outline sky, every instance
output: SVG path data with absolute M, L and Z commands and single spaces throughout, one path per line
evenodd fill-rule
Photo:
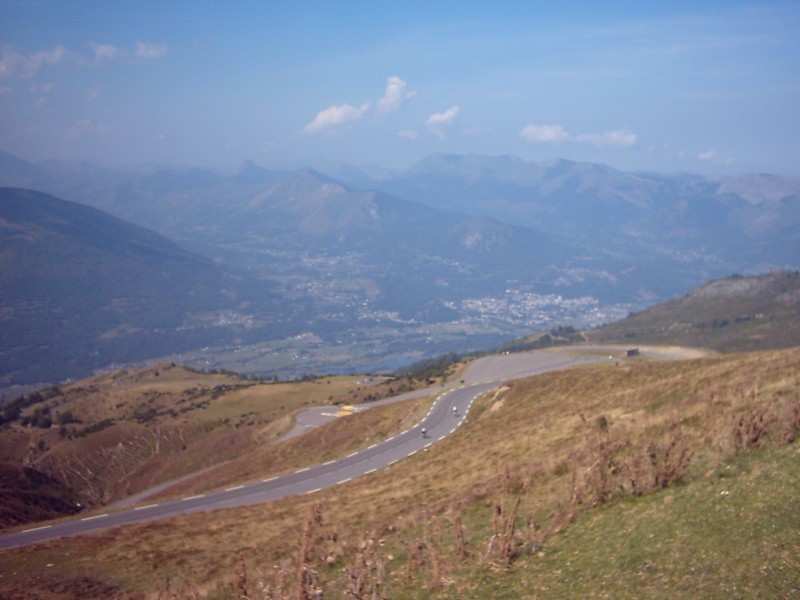
M 268 167 L 294 165 L 311 159 L 403 169 L 432 153 L 511 155 L 534 161 L 558 158 L 603 163 L 622 170 L 716 175 L 761 172 L 800 177 L 800 2 L 742 1 L 605 2 L 333 1 L 202 1 L 0 0 L 0 149 L 30 160 L 87 161 L 106 166 L 160 163 L 234 169 L 247 159 Z

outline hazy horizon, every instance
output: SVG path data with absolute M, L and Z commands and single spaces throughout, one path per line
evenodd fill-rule
M 229 4 L 175 2 L 158 8 L 130 2 L 99 3 L 19 2 L 0 0 L 2 42 L 0 69 L 0 149 L 34 162 L 51 158 L 113 166 L 159 163 L 231 170 L 249 159 L 268 168 L 315 159 L 402 169 L 431 154 L 515 155 L 529 162 L 557 158 L 606 164 L 620 170 L 721 175 L 763 172 L 798 177 L 800 81 L 800 5 L 780 2 L 702 2 L 653 7 L 631 2 L 600 7 L 590 2 L 562 4 L 505 2 L 488 7 L 475 2 L 407 3 L 395 5 L 353 3 Z

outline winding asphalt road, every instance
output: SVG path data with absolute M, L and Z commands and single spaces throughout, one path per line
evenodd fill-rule
M 479 358 L 472 362 L 460 376 L 461 385 L 472 385 L 492 381 L 498 384 L 505 381 L 569 367 L 581 362 L 604 360 L 597 356 L 590 356 L 550 351 L 532 351 L 521 353 L 491 355 Z M 340 416 L 343 407 L 326 406 L 308 409 L 297 415 L 295 427 L 284 436 L 281 440 L 301 435 Z M 365 410 L 374 407 L 414 398 L 434 395 L 439 388 L 427 388 L 352 407 L 356 411 Z
M 140 506 L 130 509 L 87 516 L 77 520 L 35 527 L 0 537 L 0 550 L 91 532 L 117 526 L 176 516 L 196 512 L 250 505 L 294 495 L 313 493 L 325 488 L 345 483 L 355 478 L 370 474 L 405 458 L 412 456 L 455 431 L 464 421 L 472 403 L 478 395 L 497 386 L 497 382 L 487 382 L 444 391 L 436 400 L 426 417 L 413 427 L 384 441 L 354 453 L 344 458 L 251 484 L 235 486 L 222 491 L 188 497 L 182 499 Z
M 464 421 L 475 398 L 508 380 L 568 367 L 578 363 L 603 359 L 597 356 L 577 356 L 564 353 L 535 351 L 519 354 L 491 356 L 476 361 L 463 373 L 460 386 L 443 391 L 436 399 L 429 412 L 417 425 L 388 439 L 343 458 L 258 482 L 234 486 L 224 490 L 165 502 L 141 505 L 134 508 L 91 515 L 75 520 L 38 526 L 0 536 L 0 550 L 92 532 L 112 527 L 166 518 L 190 513 L 251 505 L 294 495 L 309 494 L 365 476 L 414 455 L 454 432 Z M 319 415 L 319 424 L 332 417 L 331 406 L 304 413 L 306 419 L 313 420 L 313 415 Z M 429 389 L 371 404 L 373 406 L 434 392 Z

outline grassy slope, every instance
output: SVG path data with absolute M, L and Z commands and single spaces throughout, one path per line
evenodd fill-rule
M 671 344 L 712 348 L 722 351 L 749 351 L 794 346 L 800 338 L 800 272 L 780 271 L 755 277 L 734 277 L 711 282 L 685 295 L 605 326 L 585 332 L 587 339 L 596 342 Z
M 514 599 L 522 597 L 562 598 L 670 598 L 793 597 L 800 592 L 800 517 L 797 506 L 800 483 L 800 450 L 795 444 L 740 456 L 703 479 L 640 498 L 626 498 L 583 515 L 566 533 L 553 539 L 539 555 L 523 557 L 504 575 L 485 571 L 456 593 L 441 592 L 442 598 L 481 598 Z
M 251 381 L 231 374 L 204 374 L 164 364 L 141 369 L 107 374 L 60 386 L 60 392 L 45 402 L 28 408 L 28 412 L 47 406 L 53 416 L 68 411 L 79 421 L 46 429 L 20 427 L 19 421 L 12 428 L 0 430 L 0 453 L 9 461 L 34 467 L 72 488 L 87 505 L 104 504 L 161 483 L 251 452 L 273 441 L 293 425 L 292 414 L 303 407 L 328 403 L 328 398 L 345 396 L 359 387 L 355 377 L 340 377 L 307 382 L 271 384 Z
M 55 423 L 59 415 L 69 412 L 76 421 L 46 429 L 23 427 L 19 421 L 0 430 L 0 452 L 10 467 L 32 466 L 78 494 L 76 499 L 89 508 L 112 503 L 127 496 L 202 470 L 202 476 L 191 477 L 161 492 L 159 497 L 207 489 L 304 466 L 317 457 L 305 438 L 276 446 L 274 441 L 293 426 L 293 414 L 304 408 L 328 404 L 356 404 L 428 385 L 426 381 L 406 379 L 368 381 L 356 376 L 329 377 L 303 382 L 269 383 L 254 381 L 229 373 L 207 374 L 168 364 L 98 375 L 50 390 L 47 400 L 28 407 L 26 415 L 46 407 Z M 322 434 L 328 448 L 327 460 L 358 448 L 361 438 L 337 433 L 342 426 L 333 425 Z M 382 423 L 372 431 L 368 443 L 373 443 L 420 419 L 420 415 L 407 404 L 393 424 Z M 47 515 L 30 511 L 16 511 L 5 501 L 2 525 L 23 524 Z M 21 479 L 7 478 L 10 486 Z M 28 484 L 22 495 L 33 493 Z
M 259 582 L 274 584 L 279 573 L 287 573 L 287 587 L 295 581 L 304 520 L 314 504 L 321 504 L 324 520 L 305 562 L 333 597 L 344 597 L 356 574 L 367 580 L 365 564 L 383 567 L 383 590 L 391 598 L 464 597 L 517 597 L 534 589 L 543 597 L 670 595 L 688 597 L 729 597 L 734 586 L 748 595 L 788 597 L 797 593 L 800 549 L 797 450 L 784 442 L 800 428 L 800 348 L 783 351 L 723 356 L 673 363 L 633 361 L 618 365 L 594 365 L 522 380 L 477 402 L 465 428 L 427 451 L 374 474 L 321 493 L 210 515 L 192 515 L 4 553 L 0 591 L 13 598 L 16 590 L 30 597 L 54 597 L 55 581 L 67 590 L 89 586 L 138 594 L 164 592 L 167 586 L 179 596 L 233 597 L 233 584 L 254 595 Z M 310 463 L 329 455 L 327 440 L 370 439 L 402 416 L 401 406 L 388 406 L 340 420 L 320 433 L 320 443 L 304 442 L 303 455 Z M 663 458 L 670 443 L 689 452 L 681 483 L 634 496 L 626 476 L 635 473 L 643 482 L 656 472 L 647 466 L 647 446 Z M 499 510 L 504 515 L 519 497 L 512 560 L 488 552 Z M 466 557 L 461 562 L 453 531 L 462 522 Z M 565 519 L 565 510 L 577 496 L 573 514 Z M 498 473 L 509 470 L 508 484 Z
M 77 504 L 80 498 L 60 482 L 28 467 L 24 467 L 3 461 L 0 465 L 0 521 L 0 528 L 26 522 L 43 521 L 77 513 L 80 509 Z

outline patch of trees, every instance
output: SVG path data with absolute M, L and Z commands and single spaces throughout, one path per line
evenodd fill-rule
M 330 376 L 331 375 L 319 374 L 307 373 L 303 373 L 296 377 L 294 381 L 303 382 L 315 382 Z
M 694 324 L 694 327 L 698 329 L 704 329 L 708 328 L 715 329 L 721 329 L 728 326 L 731 322 L 727 319 L 714 319 L 710 322 L 702 321 Z
M 23 426 L 31 426 L 46 429 L 52 425 L 52 419 L 49 407 L 45 406 L 43 407 L 36 407 L 31 415 L 24 416 L 19 420 Z
M 73 436 L 78 438 L 87 436 L 100 431 L 111 426 L 115 423 L 114 419 L 107 418 L 100 421 L 75 432 L 74 432 Z
M 396 371 L 395 375 L 408 377 L 412 379 L 428 381 L 432 383 L 435 378 L 442 377 L 449 375 L 453 364 L 460 362 L 464 357 L 457 353 L 452 352 L 428 359 L 423 359 Z
M 527 339 L 513 340 L 498 347 L 495 352 L 519 352 L 550 347 L 554 345 L 571 343 L 583 341 L 582 334 L 572 326 L 559 326 L 543 334 L 534 339 Z
M 255 383 L 277 382 L 279 376 L 275 375 L 268 378 L 262 377 L 255 374 L 247 375 L 231 370 L 224 368 L 215 368 L 207 370 L 205 369 L 193 367 L 189 365 L 183 365 L 183 368 L 190 372 L 199 374 L 210 375 L 225 375 L 235 377 L 239 379 L 249 381 Z
M 60 426 L 62 426 L 71 423 L 76 423 L 80 421 L 75 418 L 73 414 L 70 410 L 60 412 L 55 415 L 55 423 Z
M 52 421 L 45 426 L 45 417 L 49 415 L 49 408 L 40 409 L 36 416 L 36 422 L 32 422 L 30 416 L 22 417 L 22 413 L 25 409 L 37 404 L 39 404 L 61 394 L 61 389 L 57 386 L 53 386 L 41 390 L 22 395 L 6 403 L 3 407 L 2 414 L 0 414 L 0 425 L 21 419 L 23 425 L 32 425 L 42 427 L 49 427 Z
M 145 423 L 151 421 L 159 415 L 157 408 L 151 406 L 144 409 L 138 410 L 133 416 L 134 420 L 139 423 Z

